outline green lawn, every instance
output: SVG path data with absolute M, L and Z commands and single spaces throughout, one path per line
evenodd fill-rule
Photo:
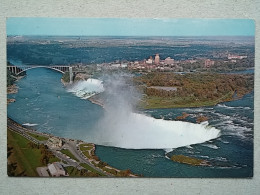
M 90 166 L 88 164 L 82 163 L 80 165 L 90 171 L 98 174 L 101 176 L 106 176 L 104 174 L 94 169 Z
M 89 159 L 93 158 L 90 156 L 88 151 L 82 151 L 83 154 Z
M 70 157 L 70 158 L 75 160 L 78 161 L 78 159 L 67 149 L 63 149 L 59 152 L 63 152 L 61 153 L 65 154 Z
M 93 146 L 92 144 L 80 144 L 80 150 L 90 150 L 94 147 Z
M 71 178 L 72 177 L 95 177 L 104 176 L 99 173 L 93 172 L 89 172 L 89 171 L 86 173 L 82 175 L 81 174 L 81 170 L 80 172 L 77 168 L 70 166 L 69 167 L 65 167 L 65 169 Z
M 199 100 L 197 101 L 193 98 L 195 97 L 163 97 L 153 96 L 149 96 L 142 100 L 138 106 L 145 109 L 149 109 L 166 108 L 174 108 L 193 107 L 212 106 L 222 102 L 224 101 L 228 101 L 232 100 L 233 91 L 229 92 L 220 98 L 212 100 L 208 99 L 206 100 Z
M 118 173 L 116 170 L 112 169 L 111 169 L 104 167 L 103 170 L 111 174 L 116 176 Z
M 80 177 L 81 175 L 80 176 L 80 171 L 74 167 L 70 166 L 68 167 L 63 168 L 66 170 L 70 177 Z
M 29 135 L 40 141 L 45 141 L 49 139 L 48 137 L 42 136 L 36 134 L 30 133 L 28 133 Z
M 80 147 L 80 149 L 85 156 L 90 159 L 93 157 L 89 154 L 89 150 L 90 152 L 93 148 L 93 145 L 91 144 L 81 144 Z
M 210 100 L 200 101 L 188 100 L 184 100 L 180 98 L 172 98 L 154 97 L 149 97 L 139 106 L 146 109 L 166 108 L 175 108 L 192 107 L 211 106 L 216 105 L 216 104 L 221 102 L 222 101 Z
M 12 147 L 13 147 L 12 153 L 9 160 L 13 163 L 17 163 L 17 167 L 18 167 L 25 172 L 24 173 L 28 176 L 38 176 L 36 169 L 37 167 L 44 166 L 40 161 L 41 155 L 41 153 L 40 149 L 34 148 L 33 149 L 28 146 L 29 140 L 28 140 L 22 136 L 12 131 L 8 130 L 8 145 Z M 56 157 L 51 159 L 50 158 L 50 162 L 59 161 Z
M 94 148 L 91 146 L 86 146 L 84 147 L 80 147 L 81 150 L 92 150 Z M 81 146 L 81 145 L 80 144 L 80 146 Z

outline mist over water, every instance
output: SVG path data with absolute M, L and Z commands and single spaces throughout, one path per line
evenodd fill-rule
M 105 115 L 99 118 L 97 123 L 93 130 L 94 131 L 93 142 L 97 144 L 130 149 L 159 149 L 176 148 L 193 144 L 202 143 L 209 140 L 214 139 L 220 136 L 220 131 L 213 127 L 208 126 L 207 122 L 200 124 L 178 121 L 172 121 L 160 119 L 156 119 L 152 117 L 139 112 L 135 109 L 137 102 L 141 99 L 141 94 L 137 91 L 132 83 L 131 75 L 125 74 L 115 74 L 103 77 L 104 85 L 104 91 L 102 95 L 104 99 Z M 101 81 L 96 80 L 89 86 L 90 80 L 75 84 L 73 88 L 74 93 L 81 97 L 82 88 L 87 93 L 88 89 L 94 94 L 94 86 L 96 86 L 96 92 L 99 94 Z
M 103 86 L 102 81 L 101 81 L 97 79 L 93 79 L 91 78 L 86 81 L 81 80 L 74 83 L 68 86 L 67 87 L 67 91 L 70 92 L 74 93 L 77 96 L 83 99 L 86 99 L 98 93 L 100 93 L 104 91 L 104 87 Z
M 161 119 L 155 119 L 152 117 L 141 114 L 133 113 L 134 112 L 119 116 L 117 119 L 113 119 L 113 116 L 108 113 L 103 120 L 99 126 L 100 139 L 96 140 L 99 144 L 124 148 L 139 149 L 159 149 L 176 148 L 193 144 L 202 143 L 209 140 L 216 138 L 220 135 L 220 131 L 213 127 L 208 127 L 207 124 L 195 124 L 186 122 L 178 121 L 168 121 Z

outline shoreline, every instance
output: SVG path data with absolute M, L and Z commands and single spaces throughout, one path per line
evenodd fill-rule
M 61 82 L 63 85 L 65 87 L 69 85 L 69 83 L 64 81 L 62 77 L 61 79 Z
M 192 108 L 209 107 L 213 107 L 219 104 L 223 103 L 237 100 L 241 99 L 246 95 L 252 93 L 253 90 L 244 94 L 240 97 L 238 97 L 234 98 L 232 94 L 232 99 L 227 97 L 226 95 L 219 98 L 219 99 L 209 101 L 205 101 L 195 102 L 197 101 L 180 104 L 179 104 L 171 102 L 169 98 L 156 97 L 152 96 L 149 98 L 145 100 L 140 100 L 139 104 L 137 105 L 137 109 L 147 110 L 154 109 L 166 109 L 185 108 Z M 104 109 L 104 103 L 102 99 L 97 97 L 100 94 L 96 94 L 86 99 L 88 100 L 92 103 L 100 106 Z M 69 83 L 64 81 L 62 77 L 61 79 L 61 82 L 65 88 L 66 87 L 70 84 Z M 227 100 L 221 101 L 221 100 L 225 99 Z M 230 91 L 227 95 L 231 93 Z M 146 95 L 145 93 L 142 95 Z M 162 104 L 160 103 L 165 102 Z M 149 104 L 150 101 L 150 106 Z
M 232 100 L 220 101 L 216 103 L 214 102 L 206 104 L 201 103 L 203 104 L 200 105 L 193 105 L 187 106 L 190 104 L 186 104 L 175 106 L 167 106 L 169 107 L 161 106 L 162 107 L 158 106 L 159 107 L 154 106 L 148 107 L 150 106 L 141 106 L 139 107 L 145 110 L 158 109 L 170 109 L 187 108 L 192 108 L 209 107 L 213 107 L 219 104 L 223 103 L 230 102 L 238 100 L 240 100 L 245 96 L 249 94 L 253 93 L 254 90 L 253 90 L 249 92 L 244 94 L 243 96 L 231 99 Z
M 96 94 L 92 96 L 87 99 L 88 100 L 92 103 L 100 106 L 103 108 L 105 108 L 104 103 L 102 102 L 103 101 L 96 98 L 95 100 L 95 96 L 99 94 Z
M 104 107 L 104 103 L 100 100 L 94 97 L 98 95 L 99 94 L 96 94 L 86 99 L 87 100 L 94 104 L 101 106 L 103 109 Z M 65 82 L 61 77 L 61 83 L 62 83 L 64 87 L 66 87 L 71 83 Z
M 16 83 L 17 82 L 21 79 L 25 77 L 26 76 L 18 76 L 13 84 L 9 86 L 7 86 L 7 95 L 11 94 L 15 94 L 18 93 L 19 89 L 19 88 Z M 8 104 L 12 103 L 16 101 L 16 99 L 12 98 L 8 98 L 8 95 L 7 98 L 7 104 Z
M 14 94 L 18 93 L 19 88 L 16 84 L 12 84 L 14 85 L 11 85 L 7 87 L 7 95 L 12 94 Z M 8 98 L 8 95 L 7 98 L 7 104 L 8 104 L 12 103 L 16 101 L 16 99 L 12 98 Z
M 7 130 L 9 130 L 17 133 L 25 138 L 30 141 L 36 143 L 40 143 L 46 145 L 51 152 L 57 157 L 62 161 L 64 161 L 58 156 L 57 155 L 57 151 L 59 151 L 66 150 L 69 145 L 72 145 L 72 143 L 75 143 L 76 150 L 78 151 L 77 155 L 74 157 L 76 157 L 78 161 L 78 165 L 76 166 L 83 167 L 84 168 L 82 160 L 82 154 L 84 157 L 86 166 L 91 166 L 95 169 L 99 171 L 99 172 L 104 175 L 101 177 L 139 177 L 139 175 L 132 173 L 129 169 L 125 170 L 121 170 L 111 166 L 104 162 L 100 160 L 98 156 L 96 156 L 95 152 L 96 148 L 96 144 L 87 142 L 81 140 L 69 138 L 66 138 L 54 135 L 49 133 L 41 132 L 31 128 L 25 127 L 19 123 L 15 121 L 9 117 L 7 117 Z M 34 137 L 33 135 L 45 137 L 46 139 L 55 138 L 62 140 L 65 144 L 60 148 L 53 148 L 49 146 L 47 146 L 47 141 L 41 141 Z M 90 148 L 87 152 L 87 156 L 85 153 L 86 151 L 80 150 L 81 146 L 85 147 L 86 144 L 88 148 L 91 144 L 91 150 Z M 81 156 L 81 158 L 77 158 L 77 156 Z M 100 166 L 100 164 L 103 165 L 105 164 L 105 166 Z M 11 123 L 12 125 L 9 124 Z M 16 128 L 13 127 L 15 126 Z M 69 165 L 72 166 L 74 165 Z

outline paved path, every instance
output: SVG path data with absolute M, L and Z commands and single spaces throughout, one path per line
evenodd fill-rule
M 49 149 L 56 157 L 65 162 L 70 166 L 76 167 L 76 168 L 80 170 L 85 168 L 81 166 L 80 167 L 80 163 L 85 163 L 87 164 L 98 172 L 99 172 L 109 177 L 110 177 L 114 176 L 110 174 L 105 172 L 101 169 L 97 167 L 96 167 L 91 163 L 88 160 L 82 153 L 81 151 L 77 149 L 76 143 L 75 141 L 71 141 L 67 139 L 63 139 L 65 143 L 63 147 L 65 147 L 80 161 L 78 162 L 74 162 L 76 161 L 72 159 L 67 157 L 67 156 L 56 149 L 53 149 L 49 148 Z M 30 141 L 31 141 L 37 144 L 44 144 L 47 142 L 45 141 L 40 141 L 37 139 L 33 137 L 28 134 L 29 133 L 37 134 L 41 136 L 51 137 L 52 136 L 47 134 L 36 132 L 32 130 L 25 128 L 18 124 L 14 121 L 8 118 L 7 125 L 9 129 L 16 132 L 24 137 Z
M 80 163 L 85 163 L 87 164 L 97 171 L 100 172 L 105 175 L 109 177 L 110 177 L 114 176 L 110 174 L 105 172 L 101 169 L 97 167 L 95 167 L 92 163 L 91 164 L 88 160 L 81 152 L 77 147 L 75 141 L 70 141 L 66 142 L 66 145 L 69 151 L 78 159 Z

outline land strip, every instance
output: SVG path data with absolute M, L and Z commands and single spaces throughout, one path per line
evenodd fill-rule
M 26 128 L 22 126 L 11 119 L 9 117 L 7 123 L 8 127 L 8 174 L 11 176 L 40 176 L 37 173 L 36 168 L 46 165 L 40 161 L 41 157 L 41 151 L 37 148 L 45 147 L 53 157 L 49 159 L 48 163 L 49 162 L 59 161 L 65 168 L 69 172 L 74 176 L 83 176 L 98 177 L 96 176 L 109 177 L 117 176 L 126 177 L 137 177 L 129 171 L 122 171 L 114 168 L 101 161 L 96 156 L 96 159 L 92 159 L 93 155 L 95 156 L 95 145 L 90 143 L 86 143 L 82 141 L 78 140 L 67 139 L 58 137 L 45 133 L 38 132 L 32 129 Z M 48 140 L 54 137 L 63 141 L 62 147 L 58 148 L 52 147 L 48 145 Z M 80 144 L 84 145 L 88 145 L 88 149 L 92 151 L 91 155 L 85 156 L 80 149 Z M 22 151 L 26 149 L 26 153 Z M 33 145 L 33 148 L 28 147 Z M 105 167 L 100 166 L 105 164 Z

